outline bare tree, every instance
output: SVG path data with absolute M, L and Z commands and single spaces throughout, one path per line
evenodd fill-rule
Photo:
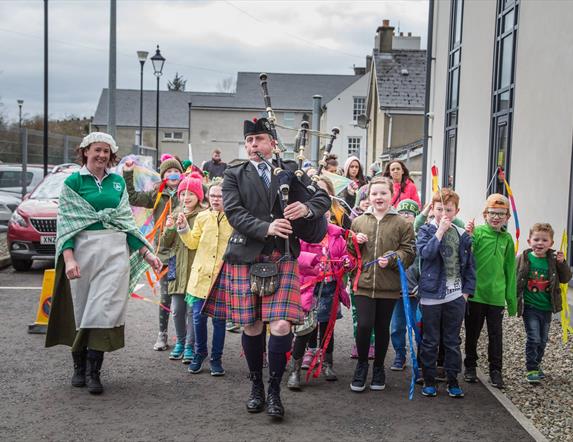
M 236 88 L 236 81 L 235 77 L 231 76 L 232 77 L 227 77 L 223 79 L 218 82 L 216 88 L 218 92 L 226 92 L 230 93 L 235 92 Z

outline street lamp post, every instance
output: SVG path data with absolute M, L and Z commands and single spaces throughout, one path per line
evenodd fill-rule
M 22 126 L 22 108 L 24 101 L 25 100 L 19 99 L 17 101 L 19 108 L 19 128 L 23 127 Z
M 139 126 L 139 130 L 138 145 L 141 146 L 143 145 L 142 138 L 142 134 L 143 129 L 142 125 L 143 109 L 143 69 L 148 55 L 148 51 L 137 51 L 137 53 L 141 68 L 140 71 L 140 111 Z
M 151 59 L 153 66 L 154 70 L 154 74 L 157 78 L 156 101 L 156 152 L 156 167 L 159 167 L 159 88 L 160 78 L 162 74 L 163 67 L 166 59 L 162 56 L 159 49 L 159 45 L 157 45 L 156 53 Z

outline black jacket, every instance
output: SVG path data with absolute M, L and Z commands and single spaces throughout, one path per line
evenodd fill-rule
M 209 172 L 209 179 L 213 179 L 217 177 L 221 177 L 224 175 L 224 171 L 228 168 L 227 164 L 221 161 L 218 163 L 214 163 L 211 159 L 203 165 L 203 171 Z
M 280 198 L 278 194 L 279 180 L 273 173 L 271 179 L 271 188 L 267 189 L 258 172 L 249 160 L 225 171 L 222 189 L 223 193 L 224 209 L 228 220 L 234 230 L 229 241 L 224 258 L 226 262 L 241 263 L 252 263 L 262 252 L 277 249 L 284 253 L 285 241 L 278 237 L 266 237 L 270 223 L 275 219 L 283 217 Z M 325 191 L 319 190 L 309 198 L 304 186 L 294 178 L 290 186 L 288 203 L 302 201 L 312 210 L 312 217 L 308 219 L 300 219 L 292 222 L 293 232 L 289 238 L 291 254 L 296 258 L 300 252 L 299 238 L 306 240 L 312 237 L 316 238 L 313 242 L 320 241 L 326 233 L 326 219 L 324 215 L 331 205 L 331 199 Z M 295 161 L 284 161 L 284 168 L 293 171 L 297 168 Z M 305 185 L 311 184 L 310 179 L 304 174 L 302 178 Z

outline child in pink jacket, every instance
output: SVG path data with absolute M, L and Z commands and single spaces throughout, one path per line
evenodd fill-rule
M 321 243 L 311 244 L 301 241 L 301 252 L 298 260 L 301 288 L 301 301 L 303 309 L 307 313 L 311 310 L 316 302 L 320 291 L 320 299 L 317 305 L 318 326 L 314 332 L 295 338 L 291 360 L 291 369 L 287 385 L 291 389 L 296 390 L 300 389 L 300 373 L 306 346 L 318 329 L 322 341 L 324 339 L 331 315 L 335 295 L 348 308 L 350 304 L 349 296 L 342 280 L 343 274 L 351 269 L 354 265 L 354 258 L 347 252 L 345 236 L 345 229 L 329 223 L 327 233 Z M 337 377 L 333 369 L 333 356 L 334 334 L 332 334 L 324 355 L 323 368 L 326 381 L 336 381 Z M 339 305 L 336 315 L 336 320 L 342 317 Z

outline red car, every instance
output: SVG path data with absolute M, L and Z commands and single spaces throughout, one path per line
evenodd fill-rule
M 14 269 L 18 271 L 26 271 L 30 269 L 34 260 L 54 260 L 55 256 L 56 221 L 58 206 L 58 199 L 65 179 L 73 172 L 79 169 L 79 165 L 64 165 L 55 167 L 52 172 L 44 178 L 30 194 L 26 196 L 14 212 L 8 224 L 8 247 Z

